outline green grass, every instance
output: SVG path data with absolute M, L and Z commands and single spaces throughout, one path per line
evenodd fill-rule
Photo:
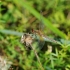
M 2 50 L 2 52 L 1 53 L 4 58 L 6 58 L 12 62 L 12 65 L 11 65 L 14 70 L 69 70 L 70 68 L 70 28 L 69 13 L 70 5 L 68 0 L 53 0 L 55 1 L 47 0 L 42 1 L 37 0 L 35 1 L 31 0 L 27 1 L 21 0 L 3 0 L 5 1 L 1 1 L 0 14 L 0 50 Z M 26 44 L 22 44 L 20 40 L 23 33 L 29 33 L 32 28 L 37 30 L 38 22 L 39 24 L 42 19 L 42 22 L 45 27 L 42 32 L 44 33 L 45 31 L 45 35 L 49 35 L 50 38 L 50 35 L 53 39 L 56 38 L 59 42 L 59 44 L 56 44 L 47 40 L 45 40 L 45 43 L 42 49 L 40 50 L 35 49 L 34 51 L 34 46 L 38 46 L 37 45 L 36 43 L 30 44 L 32 46 L 32 50 L 26 50 L 25 45 Z M 39 11 L 42 11 L 44 15 L 44 11 L 45 12 L 47 13 L 43 16 L 42 17 Z

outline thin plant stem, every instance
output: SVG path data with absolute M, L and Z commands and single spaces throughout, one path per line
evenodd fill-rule
M 36 50 L 31 46 L 33 45 L 30 45 L 35 54 L 38 61 L 40 65 L 41 70 L 45 70 L 44 69 L 41 62 Z

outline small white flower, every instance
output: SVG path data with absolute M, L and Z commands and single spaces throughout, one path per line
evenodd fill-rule
M 7 59 L 1 56 L 0 57 L 0 70 L 8 70 L 10 67 L 12 63 L 13 62 L 7 61 Z

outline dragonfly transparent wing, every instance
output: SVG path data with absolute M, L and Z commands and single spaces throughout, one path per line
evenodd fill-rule
M 35 39 L 33 43 L 33 47 L 36 49 L 37 49 L 41 50 L 43 47 L 45 43 L 45 42 L 42 38 L 41 40 L 39 36 L 35 36 Z
M 41 39 L 40 41 L 39 39 L 38 44 L 39 49 L 42 49 L 45 43 L 44 39 L 43 42 Z

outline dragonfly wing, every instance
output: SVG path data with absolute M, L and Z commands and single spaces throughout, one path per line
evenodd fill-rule
M 40 50 L 42 49 L 45 43 L 45 41 L 43 40 L 44 39 L 39 36 L 35 38 L 38 38 L 36 40 L 36 44 L 37 42 L 36 48 Z
M 43 47 L 45 43 L 45 41 L 37 39 L 35 41 L 34 39 L 33 45 L 32 43 L 33 48 L 37 50 L 41 50 Z
M 39 40 L 38 44 L 38 48 L 41 49 L 42 49 L 45 43 L 45 41 L 41 40 Z

